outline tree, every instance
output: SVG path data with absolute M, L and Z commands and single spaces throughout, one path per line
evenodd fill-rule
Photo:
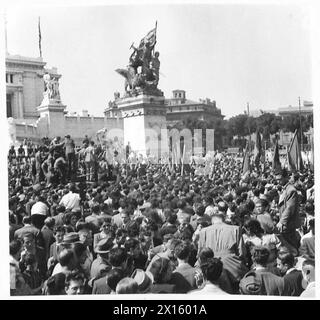
M 270 141 L 270 134 L 274 134 L 278 132 L 281 127 L 281 117 L 274 115 L 276 114 L 270 113 L 263 113 L 263 114 L 259 116 L 256 120 L 257 125 L 260 129 L 263 135 L 263 139 L 266 141 Z

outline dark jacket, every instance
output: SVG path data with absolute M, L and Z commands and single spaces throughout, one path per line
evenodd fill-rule
M 292 184 L 288 184 L 283 192 L 280 196 L 279 202 L 280 222 L 283 226 L 283 232 L 287 232 L 294 231 L 295 229 L 300 227 L 299 208 L 299 203 L 298 196 L 296 188 Z
M 155 285 L 151 286 L 150 292 L 147 293 L 161 294 L 164 294 L 177 293 L 176 288 L 177 287 L 173 284 L 153 284 Z
M 303 276 L 301 271 L 295 269 L 290 272 L 283 277 L 284 282 L 285 294 L 283 295 L 290 296 L 300 296 L 304 289 L 302 288 L 302 284 Z
M 250 287 L 255 289 L 255 295 L 263 295 L 280 296 L 284 295 L 284 279 L 275 275 L 266 268 L 261 268 L 263 269 L 251 270 L 241 279 L 239 286 L 243 294 L 252 294 L 254 293 L 249 293 L 251 289 L 247 289 Z

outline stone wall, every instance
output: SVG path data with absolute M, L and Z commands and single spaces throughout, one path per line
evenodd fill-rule
M 39 119 L 35 122 L 31 124 L 20 120 L 9 118 L 9 132 L 10 142 L 16 144 L 22 142 L 24 138 L 29 138 L 34 142 L 38 143 L 42 137 L 46 136 L 53 139 L 55 136 L 59 136 L 63 137 L 68 134 L 72 137 L 77 145 L 81 144 L 85 135 L 86 135 L 96 141 L 96 134 L 98 130 L 105 128 L 109 130 L 114 128 L 123 129 L 123 123 L 122 119 L 113 118 L 109 119 L 102 117 L 88 117 L 70 116 L 64 115 L 64 112 L 52 111 L 48 110 L 42 112 Z

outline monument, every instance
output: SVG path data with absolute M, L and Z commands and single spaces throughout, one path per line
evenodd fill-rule
M 166 129 L 166 115 L 165 98 L 163 92 L 158 88 L 160 63 L 159 58 L 159 52 L 155 51 L 157 24 L 141 41 L 137 49 L 133 43 L 129 49 L 134 49 L 129 58 L 129 63 L 126 69 L 116 69 L 116 72 L 125 77 L 124 91 L 123 95 L 115 99 L 115 103 L 121 112 L 123 121 L 124 135 L 124 145 L 130 143 L 132 150 L 143 155 L 160 156 L 160 149 L 165 145 L 164 141 L 167 141 L 166 137 L 160 135 L 162 129 Z
M 43 99 L 41 103 L 37 108 L 40 114 L 40 118 L 47 117 L 48 121 L 48 126 L 50 126 L 50 132 L 52 136 L 60 135 L 64 130 L 64 123 L 65 125 L 64 117 L 66 106 L 62 104 L 60 96 L 59 87 L 59 78 L 55 77 L 51 78 L 51 77 L 47 72 L 43 77 L 45 85 L 45 90 L 43 94 Z

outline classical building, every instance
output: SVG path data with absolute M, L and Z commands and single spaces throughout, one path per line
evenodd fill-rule
M 172 123 L 187 119 L 202 120 L 206 120 L 208 121 L 216 119 L 223 119 L 225 116 L 221 114 L 221 109 L 216 107 L 216 101 L 212 101 L 208 98 L 204 100 L 200 99 L 200 102 L 193 101 L 186 98 L 186 92 L 183 90 L 173 90 L 172 94 L 172 98 L 166 99 L 165 103 L 167 107 L 167 122 Z
M 44 62 L 42 58 L 33 58 L 15 55 L 6 54 L 6 102 L 7 118 L 22 119 L 29 123 L 33 122 L 40 117 L 37 108 L 41 103 L 43 99 L 43 94 L 45 87 L 43 77 L 46 72 L 52 77 L 59 79 L 62 75 L 58 74 L 56 68 L 49 69 L 45 68 L 46 62 Z

